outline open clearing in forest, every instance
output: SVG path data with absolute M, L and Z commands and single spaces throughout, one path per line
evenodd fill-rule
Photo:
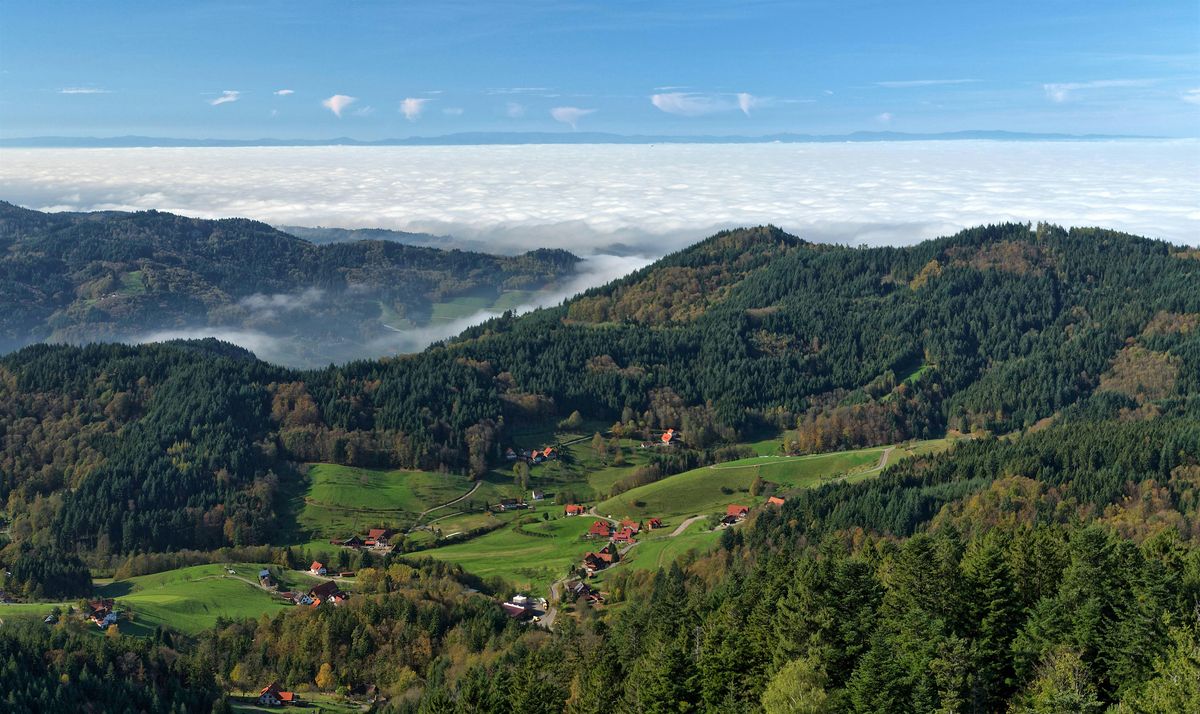
M 121 621 L 122 630 L 147 631 L 160 626 L 193 635 L 213 626 L 218 618 L 237 619 L 258 617 L 262 613 L 273 613 L 290 606 L 257 585 L 257 572 L 266 566 L 259 564 L 204 564 L 115 581 L 97 589 L 97 597 L 114 597 L 118 610 L 132 610 L 134 619 Z M 233 569 L 237 575 L 229 575 L 227 569 Z
M 408 528 L 421 512 L 452 500 L 469 492 L 473 484 L 462 476 L 421 471 L 371 469 L 330 464 L 311 464 L 308 473 L 310 482 L 298 519 L 300 527 L 317 536 L 325 538 L 345 537 L 378 526 Z

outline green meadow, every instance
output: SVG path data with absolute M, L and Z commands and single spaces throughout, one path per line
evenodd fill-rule
M 121 628 L 135 633 L 148 631 L 158 626 L 190 634 L 212 627 L 219 618 L 237 619 L 254 618 L 263 613 L 273 613 L 290 606 L 257 586 L 257 573 L 265 566 L 257 564 L 205 564 L 116 581 L 98 588 L 97 596 L 115 598 L 119 609 L 132 611 L 133 617 L 122 621 Z M 233 569 L 237 575 L 229 575 L 226 569 Z
M 452 500 L 468 492 L 472 484 L 462 476 L 419 471 L 370 469 L 329 464 L 312 464 L 308 470 L 309 485 L 298 519 L 300 527 L 314 535 L 325 538 L 344 537 L 377 526 L 404 528 L 411 526 L 422 511 Z
M 537 537 L 518 532 L 510 525 L 467 542 L 419 552 L 415 557 L 428 557 L 458 564 L 470 572 L 485 578 L 499 577 L 516 586 L 538 593 L 544 593 L 550 584 L 567 573 L 569 567 L 581 558 L 584 553 L 603 544 L 590 542 L 583 538 L 594 519 L 589 517 L 564 517 L 525 526 L 527 530 L 553 537 Z

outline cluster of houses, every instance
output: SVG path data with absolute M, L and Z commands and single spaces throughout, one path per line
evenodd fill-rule
M 582 568 L 589 577 L 619 561 L 620 554 L 619 547 L 624 544 L 633 544 L 641 530 L 652 530 L 664 526 L 660 518 L 649 518 L 645 524 L 627 518 L 615 525 L 607 520 L 599 519 L 593 522 L 586 534 L 587 538 L 609 540 L 608 544 L 596 551 L 590 551 L 583 556 Z M 573 514 L 568 510 L 568 516 Z
M 554 447 L 549 446 L 539 449 L 520 449 L 508 448 L 505 452 L 505 459 L 510 462 L 523 461 L 530 464 L 538 464 L 558 458 L 558 452 Z
M 397 534 L 396 530 L 385 528 L 375 528 L 369 530 L 364 538 L 355 534 L 345 539 L 334 539 L 329 542 L 333 545 L 357 549 L 362 549 L 366 548 L 378 550 L 387 550 L 393 547 Z
M 296 706 L 300 704 L 300 695 L 294 692 L 281 690 L 277 683 L 273 682 L 261 690 L 257 700 L 259 705 L 269 707 L 278 707 L 287 705 Z
M 522 499 L 518 498 L 506 498 L 491 507 L 494 512 L 507 512 L 528 509 L 529 505 Z

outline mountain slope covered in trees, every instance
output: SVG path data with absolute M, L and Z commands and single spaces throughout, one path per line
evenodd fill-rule
M 711 449 L 764 428 L 789 430 L 796 453 L 939 435 L 946 429 L 1008 431 L 1039 426 L 1096 394 L 1127 419 L 1149 418 L 1193 400 L 1200 389 L 1200 264 L 1192 252 L 1159 242 L 1097 230 L 1005 225 L 977 229 L 909 248 L 853 249 L 809 244 L 769 227 L 722 233 L 630 276 L 550 309 L 494 319 L 420 354 L 301 372 L 266 366 L 244 351 L 212 342 L 140 346 L 30 347 L 0 360 L 3 484 L 17 540 L 56 541 L 68 549 L 138 550 L 262 543 L 278 525 L 272 497 L 292 460 L 482 472 L 496 461 L 512 427 L 580 412 L 648 429 L 683 428 L 693 449 Z
M 164 331 L 193 331 L 198 328 L 220 329 L 287 341 L 288 349 L 273 350 L 266 356 L 291 364 L 323 364 L 382 352 L 368 347 L 399 330 L 430 324 L 434 304 L 463 299 L 488 307 L 507 294 L 523 302 L 531 292 L 557 287 L 574 272 L 578 258 L 562 250 L 537 250 L 518 256 L 500 256 L 406 245 L 388 240 L 364 240 L 317 245 L 257 222 L 242 219 L 200 220 L 159 212 L 40 213 L 0 202 L 0 351 L 39 341 L 135 340 Z

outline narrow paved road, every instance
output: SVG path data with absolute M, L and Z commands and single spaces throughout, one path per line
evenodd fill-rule
M 705 519 L 708 516 L 702 515 L 698 515 L 687 519 L 682 522 L 670 533 L 668 537 L 676 537 L 682 534 L 689 526 L 697 521 Z
M 475 481 L 471 489 L 466 493 L 452 500 L 425 510 L 418 515 L 410 531 L 418 526 L 426 514 L 441 509 L 459 502 L 469 497 L 475 493 L 481 485 L 483 481 Z

